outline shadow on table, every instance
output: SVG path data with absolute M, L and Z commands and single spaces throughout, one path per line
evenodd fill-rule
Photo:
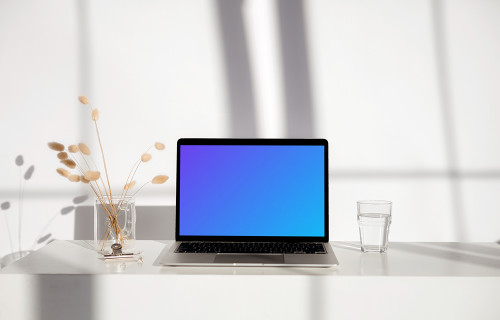
M 493 268 L 500 268 L 500 262 L 499 249 L 486 247 L 479 244 L 471 243 L 427 243 L 423 242 L 421 243 L 394 243 L 390 245 L 390 250 L 398 250 L 421 255 L 429 256 L 441 259 L 481 266 Z
M 85 268 L 81 276 L 77 275 L 57 275 L 45 274 L 37 277 L 37 292 L 39 299 L 38 309 L 39 319 L 94 319 L 99 318 L 94 301 L 95 291 L 99 286 L 94 277 L 87 277 L 85 281 L 81 281 L 80 277 L 85 275 Z M 171 240 L 175 239 L 175 206 L 136 206 L 137 214 L 136 237 L 139 240 L 156 240 L 160 239 Z M 93 227 L 94 211 L 93 206 L 79 206 L 75 208 L 75 215 L 74 236 L 75 240 L 89 240 L 93 239 Z M 56 286 L 53 285 L 56 280 L 60 283 L 64 283 L 69 286 L 77 286 L 76 290 L 73 290 L 71 295 L 68 295 L 66 290 L 59 291 Z M 66 261 L 53 261 L 54 264 L 69 263 Z M 59 305 L 65 305 L 61 308 L 55 308 Z M 87 244 L 89 249 L 93 247 Z

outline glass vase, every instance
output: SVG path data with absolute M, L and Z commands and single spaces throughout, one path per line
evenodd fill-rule
M 122 251 L 125 252 L 135 247 L 136 233 L 136 218 L 135 199 L 132 197 L 103 197 L 95 199 L 94 206 L 94 246 L 98 251 L 111 252 L 111 244 L 118 243 L 122 245 Z

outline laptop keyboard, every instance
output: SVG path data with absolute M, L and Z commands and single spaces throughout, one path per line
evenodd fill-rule
M 275 242 L 182 242 L 175 252 L 180 253 L 236 253 L 277 254 L 325 254 L 326 252 L 322 243 L 297 243 Z

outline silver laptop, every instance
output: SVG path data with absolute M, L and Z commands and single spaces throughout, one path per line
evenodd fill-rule
M 176 242 L 162 252 L 157 261 L 160 265 L 223 266 L 296 266 L 327 267 L 337 265 L 337 260 L 329 243 L 328 194 L 328 142 L 323 139 L 179 139 L 177 145 L 176 216 Z

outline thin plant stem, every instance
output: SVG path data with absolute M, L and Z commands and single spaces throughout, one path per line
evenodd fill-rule
M 97 183 L 95 183 L 98 189 L 96 190 L 92 185 L 90 181 L 89 184 L 93 190 L 102 206 L 108 215 L 109 216 L 113 215 L 111 213 L 105 204 L 105 199 L 102 194 Z
M 105 246 L 110 234 L 111 228 L 113 228 L 113 229 L 117 235 L 121 233 L 121 227 L 119 226 L 117 221 L 114 215 L 110 212 L 110 207 L 109 209 L 105 201 L 105 199 L 101 196 L 100 198 L 98 195 L 98 199 L 100 202 L 101 206 L 106 213 L 107 215 L 107 219 L 109 223 L 105 232 L 106 236 L 103 235 L 100 239 L 99 243 L 103 242 L 102 250 Z M 95 193 L 95 190 L 92 185 L 93 189 Z
M 83 171 L 84 172 L 82 167 L 76 158 L 77 157 L 74 157 L 70 152 L 69 156 L 71 159 L 72 160 L 73 160 L 78 168 L 78 169 L 83 175 Z
M 139 163 L 136 168 L 130 180 L 132 181 L 133 180 L 136 173 L 139 167 L 142 162 L 142 153 L 141 156 L 139 159 Z M 151 146 L 144 152 L 143 153 L 143 154 L 147 153 L 153 146 Z
M 105 198 L 104 198 L 101 193 L 100 197 L 99 195 L 95 190 L 91 184 L 91 186 L 92 188 L 96 194 L 101 205 L 105 212 L 106 212 L 108 219 L 110 222 L 114 221 L 114 217 L 112 212 L 110 212 L 110 209 L 106 204 Z M 97 183 L 96 184 L 97 186 Z
M 106 162 L 104 153 L 101 140 L 99 131 L 98 127 L 97 122 L 98 121 L 94 120 L 95 127 L 97 135 L 100 148 L 102 156 L 103 162 L 104 167 L 109 190 L 109 197 L 111 200 L 112 196 L 112 192 L 109 180 L 109 177 Z
M 104 190 L 103 195 L 104 197 L 105 195 L 109 202 L 110 200 L 111 202 L 111 197 L 108 193 L 108 189 L 107 191 L 103 178 L 102 180 L 102 177 L 100 177 L 99 180 L 101 182 L 103 190 Z M 96 181 L 96 185 L 98 186 L 99 190 L 100 190 L 98 183 L 98 181 Z
M 111 232 L 111 229 L 109 225 L 108 226 L 108 227 L 106 231 L 106 237 L 103 237 L 101 250 L 103 251 L 106 245 L 108 239 Z
M 84 154 L 80 151 L 82 150 L 79 150 L 80 155 L 81 157 L 84 161 L 87 166 L 88 170 L 91 170 L 90 166 L 87 161 Z
M 149 181 L 145 183 L 130 197 L 133 197 L 145 186 L 152 181 Z
M 89 183 L 95 194 L 98 198 L 100 197 L 104 197 L 102 190 L 101 190 L 97 181 L 95 183 L 97 188 L 99 192 L 98 192 L 92 187 L 91 182 L 93 181 L 89 181 Z M 82 167 L 76 159 L 75 157 L 71 156 L 77 165 L 78 169 L 79 169 L 81 174 L 84 176 L 85 174 L 84 168 Z M 103 188 L 105 192 L 106 197 L 109 199 L 109 197 L 106 192 L 106 189 L 101 176 L 100 179 L 103 186 Z M 86 163 L 89 170 L 91 170 L 90 166 L 89 166 L 87 161 L 85 161 L 85 159 L 83 155 L 80 150 L 80 154 Z M 95 163 L 92 157 L 91 158 L 91 159 L 95 166 Z
M 101 153 L 105 172 L 108 185 L 109 196 L 108 197 L 111 208 L 111 210 L 116 216 L 114 205 L 112 201 L 111 202 L 112 196 L 112 192 L 110 184 L 109 178 L 105 156 L 102 145 L 102 140 L 101 142 L 100 134 L 97 122 L 97 120 L 93 120 L 94 122 L 95 127 Z M 89 104 L 92 114 L 93 109 L 91 105 Z
M 101 250 L 104 250 L 105 247 L 107 242 L 108 241 L 112 231 L 113 231 L 116 237 L 116 240 L 120 242 L 123 246 L 124 240 L 125 238 L 129 238 L 123 233 L 123 230 L 119 225 L 117 216 L 119 214 L 120 209 L 118 207 L 117 215 L 113 216 L 108 218 L 109 224 L 108 222 L 106 230 L 102 236 L 102 240 L 98 243 L 102 243 Z
M 118 204 L 118 206 L 120 206 L 125 198 L 126 198 L 128 193 L 130 190 L 130 188 L 126 189 L 128 190 L 122 190 L 122 193 L 120 197 L 121 201 Z M 132 182 L 133 180 L 134 174 L 135 176 L 135 171 L 137 171 L 137 170 L 141 163 L 140 159 L 136 165 L 136 166 L 134 173 L 131 178 L 129 182 L 127 178 L 127 180 L 126 184 Z
M 98 167 L 96 163 L 93 158 L 94 157 L 90 157 L 91 160 L 94 166 L 94 168 L 96 168 L 97 170 Z
M 134 181 L 133 180 L 138 169 L 142 162 L 142 158 L 141 160 L 142 155 L 148 152 L 155 146 L 153 145 L 149 147 L 141 154 L 141 156 L 137 162 L 135 162 L 126 180 L 125 185 L 126 185 L 132 181 Z M 128 192 L 131 189 L 126 189 L 128 190 L 122 190 L 122 192 L 120 198 L 122 198 L 122 199 L 126 197 Z M 121 205 L 121 202 L 118 204 Z
M 136 173 L 142 162 L 142 154 L 149 152 L 149 150 L 154 146 L 151 146 L 142 153 L 140 158 L 136 161 L 132 167 L 131 171 L 130 171 L 125 183 L 125 185 L 126 185 L 132 181 L 133 181 L 134 178 Z M 120 198 L 122 198 L 126 197 L 127 193 L 128 193 L 129 189 L 125 190 L 122 190 L 122 194 L 121 192 Z M 121 202 L 118 204 L 121 205 Z
M 119 240 L 122 245 L 124 236 L 123 231 L 119 225 L 117 218 L 119 211 L 116 211 L 115 204 L 106 203 L 105 198 L 100 194 L 96 190 L 92 184 L 90 185 L 94 192 L 97 196 L 102 208 L 103 208 L 106 213 L 109 224 L 107 226 L 106 230 L 102 236 L 99 242 L 100 244 L 102 241 L 102 251 L 106 245 L 107 241 L 109 238 L 111 230 L 113 230 L 118 240 Z M 112 208 L 115 208 L 114 212 Z
M 131 175 L 134 170 L 135 167 L 140 165 L 141 160 L 139 158 L 139 160 L 135 162 L 127 178 L 124 186 L 131 182 L 133 179 L 133 178 L 129 180 L 129 179 Z M 121 192 L 120 198 L 124 196 L 124 191 L 126 194 L 126 190 L 122 190 L 122 194 Z
M 103 187 L 104 192 L 109 201 L 110 197 L 107 192 L 107 190 L 105 186 L 104 180 L 102 179 L 102 175 L 100 175 L 99 180 L 100 180 Z M 90 157 L 90 161 L 91 160 L 93 164 L 96 169 L 96 171 L 98 167 L 93 158 L 94 157 Z M 88 166 L 88 162 L 87 165 L 89 168 L 89 170 L 91 170 L 89 164 Z M 84 157 L 84 155 L 81 156 Z M 84 159 L 85 161 L 85 158 Z
M 100 197 L 104 199 L 104 194 L 109 200 L 109 197 L 106 192 L 106 189 L 104 183 L 101 184 L 103 184 L 103 188 L 105 192 L 103 195 L 103 193 L 99 186 L 99 185 L 98 181 L 89 181 L 89 183 L 92 187 L 91 183 L 94 182 L 96 187 L 97 187 L 97 191 L 93 188 L 92 188 L 94 192 L 98 198 Z M 101 181 L 102 183 L 102 178 Z
M 101 205 L 105 211 L 108 217 L 108 219 L 110 219 L 112 218 L 112 214 L 109 210 L 109 209 L 106 205 L 104 200 L 105 200 L 101 192 L 100 191 L 98 192 L 92 184 L 93 183 L 89 182 L 90 187 L 91 187 L 98 199 Z M 95 183 L 97 187 L 99 186 L 97 185 L 99 184 Z

